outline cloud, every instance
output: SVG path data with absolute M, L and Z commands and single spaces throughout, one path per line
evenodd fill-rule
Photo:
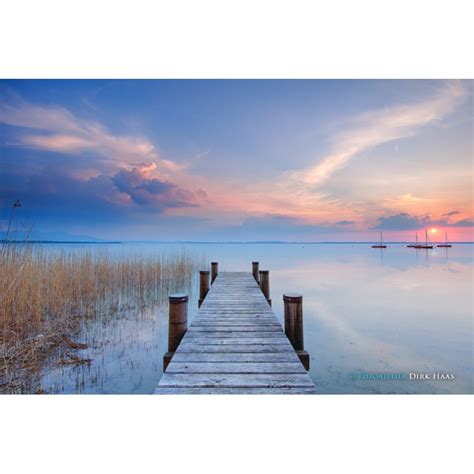
M 474 226 L 474 220 L 471 218 L 464 219 L 454 223 L 450 223 L 445 219 L 434 219 L 430 216 L 412 216 L 407 213 L 400 213 L 398 214 L 386 217 L 379 217 L 377 220 L 377 224 L 371 228 L 381 230 L 416 230 L 425 227 L 437 226 L 450 227 L 469 227 Z M 443 215 L 449 215 L 452 213 L 440 214 Z
M 195 192 L 202 200 L 207 202 L 209 198 L 208 192 L 205 190 L 201 188 L 197 188 Z
M 402 213 L 394 215 L 387 217 L 380 217 L 377 219 L 377 223 L 372 229 L 387 230 L 416 230 L 428 225 L 430 224 L 429 218 L 420 218 L 415 216 L 411 216 L 406 213 Z
M 57 152 L 74 153 L 87 149 L 94 148 L 95 144 L 93 141 L 76 136 L 64 135 L 55 135 L 51 136 L 43 135 L 24 135 L 21 139 L 23 144 L 34 148 L 38 148 Z
M 194 183 L 179 184 L 182 166 L 161 158 L 154 144 L 145 137 L 115 134 L 97 121 L 82 119 L 63 107 L 49 107 L 34 105 L 15 98 L 15 104 L 0 101 L 0 123 L 17 128 L 9 132 L 10 142 L 18 148 L 23 147 L 46 152 L 28 153 L 21 152 L 22 159 L 20 167 L 16 158 L 18 152 L 14 149 L 0 165 L 1 184 L 0 199 L 21 198 L 25 204 L 24 211 L 29 213 L 35 223 L 56 222 L 60 225 L 67 222 L 80 223 L 92 222 L 152 224 L 154 215 L 159 215 L 161 223 L 169 210 L 200 207 L 208 198 L 207 191 L 201 187 L 194 191 Z M 69 160 L 63 158 L 68 154 L 77 158 Z
M 41 107 L 23 102 L 15 105 L 4 103 L 0 103 L 0 122 L 12 126 L 42 130 L 48 130 L 52 132 L 59 132 L 80 133 L 84 131 L 84 127 L 79 120 L 75 118 L 73 114 L 63 107 Z
M 446 217 L 450 217 L 454 215 L 460 214 L 460 212 L 455 210 L 456 211 L 452 211 L 445 213 L 441 214 L 441 216 Z
M 450 224 L 450 226 L 455 227 L 474 227 L 474 218 L 471 217 L 471 218 L 464 219 L 459 221 L 452 224 Z
M 464 101 L 468 94 L 466 88 L 458 81 L 447 82 L 431 97 L 420 102 L 364 113 L 351 122 L 355 125 L 332 138 L 332 149 L 330 153 L 320 159 L 317 164 L 307 169 L 290 173 L 290 179 L 310 191 L 326 182 L 335 172 L 348 165 L 351 160 L 362 153 L 377 146 L 387 142 L 415 135 L 423 127 L 435 123 L 440 120 L 451 112 Z
M 19 146 L 34 148 L 67 154 L 76 154 L 93 151 L 113 165 L 117 167 L 144 162 L 152 162 L 159 163 L 162 172 L 171 172 L 179 170 L 181 166 L 171 161 L 161 159 L 154 144 L 145 137 L 120 135 L 113 134 L 105 127 L 96 121 L 81 119 L 63 107 L 44 107 L 22 102 L 14 105 L 0 102 L 0 123 L 15 127 L 34 130 L 36 133 L 20 133 L 17 139 Z
M 192 192 L 182 189 L 172 183 L 149 176 L 157 167 L 154 162 L 149 164 L 143 164 L 130 170 L 126 169 L 122 169 L 113 176 L 111 180 L 120 193 L 124 193 L 130 197 L 132 201 L 139 205 L 146 205 L 154 208 L 167 207 L 184 207 L 197 206 L 193 201 L 194 196 Z
M 339 225 L 349 225 L 357 223 L 355 221 L 347 220 L 341 220 L 343 221 L 339 221 L 334 224 Z
M 35 173 L 25 176 L 20 169 L 2 167 L 2 185 L 0 189 L 0 201 L 4 200 L 9 202 L 19 198 L 22 202 L 22 214 L 31 216 L 33 225 L 55 222 L 61 224 L 80 223 L 135 223 L 140 222 L 151 223 L 154 215 L 164 215 L 168 209 L 196 207 L 202 204 L 201 194 L 183 188 L 167 180 L 152 176 L 158 166 L 154 163 L 146 163 L 132 168 L 123 168 L 112 174 L 103 174 L 86 178 L 74 176 L 55 166 L 48 166 Z

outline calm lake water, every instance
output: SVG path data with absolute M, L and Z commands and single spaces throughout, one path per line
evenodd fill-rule
M 64 247 L 78 249 L 96 247 L 116 253 L 118 258 L 128 252 L 139 253 L 173 252 L 185 248 L 200 255 L 208 261 L 218 260 L 220 270 L 250 271 L 252 260 L 259 260 L 261 269 L 270 269 L 270 283 L 273 308 L 279 320 L 283 321 L 283 292 L 297 291 L 304 294 L 305 348 L 311 355 L 310 374 L 321 393 L 473 393 L 473 244 L 458 244 L 449 249 L 415 250 L 400 244 L 390 244 L 386 250 L 372 249 L 368 244 L 141 244 L 89 245 L 65 244 Z M 162 358 L 167 342 L 167 307 L 161 307 L 85 322 L 77 341 L 91 344 L 79 354 L 92 360 L 90 365 L 46 368 L 41 377 L 43 390 L 56 393 L 152 393 L 162 374 Z M 432 379 L 433 373 L 452 374 L 453 380 L 409 380 L 409 373 L 428 374 Z M 190 293 L 190 320 L 197 310 L 197 290 L 198 278 L 196 274 Z M 380 380 L 373 377 L 393 377 L 399 373 L 399 380 Z

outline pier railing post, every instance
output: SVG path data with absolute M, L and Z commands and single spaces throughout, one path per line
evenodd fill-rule
M 184 294 L 171 294 L 169 297 L 169 320 L 168 343 L 168 351 L 163 358 L 163 371 L 165 371 L 173 356 L 179 344 L 187 329 L 188 309 L 188 295 Z
M 200 294 L 198 304 L 199 308 L 202 304 L 209 290 L 209 271 L 200 271 Z
M 211 262 L 211 284 L 213 283 L 218 274 L 218 262 Z
M 302 307 L 303 295 L 298 293 L 287 293 L 283 295 L 284 307 L 285 333 L 292 345 L 306 370 L 309 370 L 310 361 L 308 352 L 304 350 L 303 316 L 303 311 Z
M 253 261 L 252 264 L 252 272 L 253 276 L 258 284 L 259 282 L 259 262 Z
M 262 291 L 269 305 L 271 306 L 270 291 L 269 271 L 267 270 L 260 270 L 259 273 L 259 284 Z

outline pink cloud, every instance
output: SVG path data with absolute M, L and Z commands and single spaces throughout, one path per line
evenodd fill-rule
M 147 164 L 142 164 L 131 169 L 122 169 L 115 174 L 111 179 L 115 187 L 120 193 L 128 195 L 133 202 L 139 205 L 161 208 L 163 205 L 169 208 L 176 207 L 193 207 L 197 205 L 201 197 L 198 193 L 187 190 L 176 185 L 164 179 L 160 179 L 152 176 L 157 167 L 154 162 Z
M 76 119 L 73 114 L 66 109 L 61 107 L 45 107 L 37 106 L 25 103 L 15 106 L 4 103 L 0 103 L 0 122 L 13 126 L 29 128 L 40 130 L 47 130 L 53 132 L 64 132 L 77 133 L 81 132 L 83 128 L 79 120 Z
M 41 134 L 28 134 L 20 135 L 19 144 L 22 146 L 38 148 L 55 152 L 75 154 L 85 151 L 94 151 L 112 166 L 121 167 L 148 162 L 158 163 L 162 172 L 177 172 L 183 167 L 169 160 L 161 159 L 155 146 L 148 138 L 139 136 L 115 135 L 98 122 L 79 118 L 63 107 L 43 107 L 22 103 L 18 105 L 0 104 L 0 122 L 12 126 L 40 130 Z
M 87 149 L 93 148 L 95 145 L 93 141 L 78 136 L 66 135 L 24 135 L 22 138 L 22 143 L 28 146 L 58 152 L 75 153 Z

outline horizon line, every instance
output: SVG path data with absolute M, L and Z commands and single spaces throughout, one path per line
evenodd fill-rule
M 230 240 L 222 241 L 199 241 L 177 240 L 106 240 L 102 239 L 92 240 L 40 240 L 36 239 L 32 240 L 12 240 L 0 239 L 0 243 L 10 244 L 31 243 L 45 243 L 68 244 L 121 244 L 134 243 L 167 244 L 368 244 L 379 243 L 379 241 L 295 241 L 273 240 L 237 241 Z M 384 241 L 384 244 L 408 244 L 413 243 L 412 241 Z M 474 241 L 449 241 L 450 244 L 474 244 Z M 444 241 L 431 241 L 432 244 L 444 243 Z

